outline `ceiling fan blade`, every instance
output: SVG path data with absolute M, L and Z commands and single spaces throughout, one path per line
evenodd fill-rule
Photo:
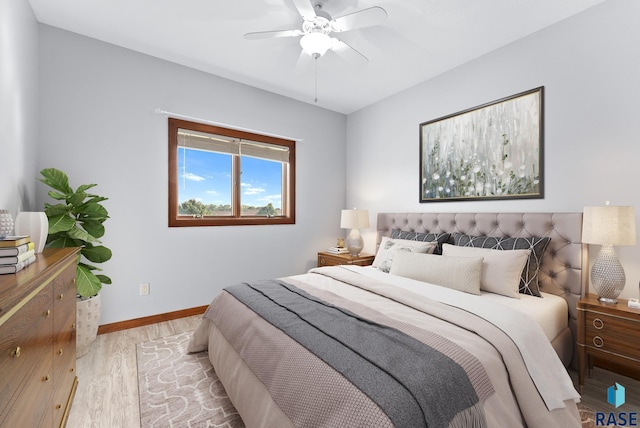
M 261 32 L 252 32 L 244 34 L 244 38 L 247 40 L 253 40 L 274 38 L 295 37 L 305 34 L 301 30 L 293 29 L 291 30 L 263 31 Z
M 291 0 L 300 14 L 306 21 L 313 21 L 316 17 L 316 15 L 314 7 L 310 0 Z
M 347 60 L 351 62 L 356 63 L 360 65 L 366 65 L 369 61 L 367 57 L 346 43 L 336 38 L 332 38 L 332 43 L 331 50 Z
M 336 32 L 341 32 L 380 24 L 385 21 L 387 14 L 383 8 L 377 6 L 358 11 L 335 19 L 331 21 L 331 29 Z

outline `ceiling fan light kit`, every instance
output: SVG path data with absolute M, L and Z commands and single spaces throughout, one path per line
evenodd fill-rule
M 330 49 L 341 55 L 346 51 L 350 51 L 366 61 L 366 57 L 339 39 L 331 37 L 331 33 L 343 32 L 381 24 L 386 19 L 387 13 L 382 7 L 372 7 L 354 12 L 334 19 L 324 10 L 322 1 L 313 3 L 308 0 L 291 0 L 301 16 L 302 20 L 301 29 L 294 29 L 270 31 L 251 32 L 244 35 L 245 39 L 250 40 L 293 37 L 301 37 L 300 43 L 305 53 L 316 58 L 323 55 Z
M 331 49 L 331 39 L 328 35 L 321 32 L 315 32 L 306 34 L 300 39 L 300 44 L 305 52 L 311 56 L 315 58 L 319 57 L 325 54 L 327 50 Z
M 386 19 L 387 13 L 382 7 L 372 7 L 354 12 L 334 19 L 323 8 L 323 3 L 319 1 L 313 3 L 309 0 L 291 0 L 302 18 L 302 24 L 301 29 L 294 29 L 245 33 L 244 38 L 248 40 L 294 37 L 301 37 L 300 42 L 303 52 L 309 55 L 316 60 L 330 50 L 348 59 L 354 59 L 364 63 L 368 62 L 367 57 L 339 39 L 330 35 L 333 32 L 343 32 L 381 24 Z M 316 72 L 316 88 L 317 86 L 317 70 Z

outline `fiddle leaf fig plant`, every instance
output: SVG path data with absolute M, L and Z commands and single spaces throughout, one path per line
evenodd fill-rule
M 64 172 L 54 168 L 46 168 L 41 171 L 40 181 L 52 188 L 48 193 L 50 197 L 60 202 L 55 204 L 45 203 L 45 212 L 48 218 L 49 226 L 46 248 L 82 247 L 78 261 L 76 285 L 77 293 L 80 297 L 87 298 L 97 295 L 103 284 L 111 284 L 111 279 L 107 276 L 95 272 L 103 270 L 89 263 L 102 263 L 108 261 L 112 256 L 111 250 L 101 244 L 100 238 L 104 236 L 105 230 L 103 223 L 109 218 L 107 211 L 101 203 L 109 198 L 92 194 L 86 192 L 97 184 L 87 184 L 79 186 L 75 191 L 70 187 L 68 177 Z

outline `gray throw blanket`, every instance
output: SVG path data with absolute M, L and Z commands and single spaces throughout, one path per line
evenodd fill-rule
M 284 332 L 348 379 L 361 390 L 385 412 L 396 427 L 446 427 L 455 418 L 464 414 L 469 426 L 485 426 L 484 414 L 477 395 L 464 368 L 447 356 L 433 348 L 396 329 L 370 321 L 347 310 L 334 306 L 282 281 L 271 280 L 233 286 L 225 290 L 273 325 Z

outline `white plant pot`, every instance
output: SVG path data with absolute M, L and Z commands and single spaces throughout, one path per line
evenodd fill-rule
M 100 321 L 101 299 L 100 292 L 98 295 L 85 299 L 78 298 L 76 302 L 76 359 L 84 356 L 89 350 L 96 338 Z

